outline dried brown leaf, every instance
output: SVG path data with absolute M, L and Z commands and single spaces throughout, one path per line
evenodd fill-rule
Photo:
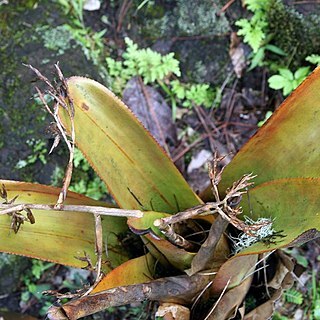
M 233 319 L 237 312 L 238 308 L 242 305 L 247 293 L 249 290 L 252 281 L 253 275 L 245 280 L 239 285 L 231 289 L 227 292 L 224 295 L 221 299 L 214 311 L 207 320 L 220 320 Z
M 190 318 L 190 311 L 188 308 L 178 304 L 166 303 L 162 303 L 159 307 L 157 311 L 155 316 L 157 317 L 161 317 L 165 320 L 189 320 Z

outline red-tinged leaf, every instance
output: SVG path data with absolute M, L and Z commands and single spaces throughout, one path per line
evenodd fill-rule
M 103 278 L 93 290 L 90 294 L 93 294 L 113 288 L 124 286 L 132 285 L 141 283 L 145 283 L 153 280 L 153 277 L 155 260 L 151 254 L 149 254 L 127 261 L 110 272 Z
M 79 77 L 71 77 L 67 82 L 70 96 L 73 100 L 75 111 L 75 119 L 76 143 L 87 158 L 89 162 L 104 181 L 120 207 L 131 209 L 141 209 L 172 213 L 200 204 L 201 200 L 197 196 L 190 188 L 182 176 L 168 157 L 123 102 L 118 99 L 115 95 L 102 85 L 90 79 Z M 61 114 L 62 119 L 68 128 L 68 121 L 64 117 L 62 109 Z
M 36 210 L 32 210 L 33 215 L 36 223 L 32 224 L 25 222 L 21 227 L 16 235 L 10 229 L 11 217 L 7 215 L 0 215 L 0 251 L 5 252 L 22 255 L 76 267 L 84 267 L 88 264 L 74 257 L 83 257 L 85 252 L 90 258 L 93 264 L 96 260 L 95 251 L 94 219 L 92 213 L 67 212 Z M 53 204 L 56 202 L 60 189 L 42 185 L 20 182 L 4 180 L 0 180 L 0 184 L 4 183 L 8 196 L 8 200 L 18 196 L 14 203 Z M 117 266 L 129 259 L 126 253 L 122 248 L 118 236 L 127 230 L 126 219 L 117 217 L 105 216 L 102 219 L 104 242 L 108 247 L 108 259 L 113 266 Z M 113 206 L 102 202 L 96 201 L 79 194 L 69 192 L 65 204 L 89 205 L 104 206 Z M 106 272 L 109 269 L 107 264 L 103 264 Z M 107 259 L 104 253 L 103 260 Z
M 320 178 L 313 179 L 309 178 L 292 178 L 290 179 L 281 179 L 262 184 L 250 191 L 250 202 L 252 210 L 252 214 L 249 218 L 256 219 L 260 217 L 271 218 L 273 221 L 273 227 L 276 232 L 280 232 L 280 236 L 276 236 L 269 241 L 266 237 L 265 242 L 260 242 L 240 252 L 238 255 L 242 255 L 265 252 L 279 248 L 301 244 L 320 236 Z M 250 211 L 248 201 L 242 202 L 245 213 Z
M 318 143 L 320 139 L 320 67 L 318 67 L 281 105 L 273 114 L 266 123 L 245 145 L 238 153 L 224 171 L 222 175 L 222 180 L 219 186 L 219 190 L 223 194 L 227 188 L 231 186 L 234 181 L 238 179 L 244 174 L 252 173 L 257 176 L 255 179 L 255 185 L 257 186 L 262 183 L 281 178 L 310 177 L 316 178 L 320 176 L 320 163 L 319 159 L 320 149 L 320 144 Z M 213 198 L 209 188 L 202 193 L 201 197 L 205 202 Z
M 239 152 L 225 170 L 222 176 L 221 190 L 226 190 L 236 178 L 237 179 L 246 173 L 252 173 L 256 175 L 255 182 L 256 186 L 262 183 L 276 179 L 283 178 L 306 177 L 320 177 L 320 163 L 319 159 L 320 149 L 320 128 L 319 124 L 320 120 L 320 68 L 317 68 L 282 104 L 267 122 L 257 133 Z

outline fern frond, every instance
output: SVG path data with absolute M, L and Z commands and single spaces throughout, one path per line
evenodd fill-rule
M 303 301 L 303 294 L 300 292 L 294 289 L 288 289 L 284 294 L 285 301 L 291 303 L 299 305 L 301 305 Z

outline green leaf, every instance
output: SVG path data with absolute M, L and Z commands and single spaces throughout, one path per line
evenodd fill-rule
M 319 65 L 320 63 L 320 55 L 314 54 L 311 55 L 307 57 L 306 58 L 305 60 L 313 64 L 315 64 Z
M 291 289 L 286 290 L 284 293 L 284 297 L 287 302 L 299 305 L 301 305 L 303 301 L 303 294 L 300 292 L 296 290 L 291 288 Z
M 253 53 L 253 59 L 252 57 L 250 68 L 249 66 L 249 71 L 252 70 L 258 66 L 261 66 L 265 55 L 265 47 L 260 47 L 254 55 Z
M 0 215 L 0 251 L 22 255 L 80 268 L 86 266 L 86 262 L 78 260 L 74 257 L 83 257 L 85 252 L 91 259 L 92 263 L 96 262 L 95 248 L 94 219 L 92 213 L 66 212 L 37 210 L 33 210 L 33 214 L 35 218 L 35 223 L 31 224 L 26 222 L 21 226 L 17 234 L 10 230 L 11 217 L 7 215 Z M 0 184 L 5 184 L 9 200 L 19 195 L 15 203 L 52 204 L 56 203 L 60 189 L 43 185 L 12 181 L 4 180 L 0 180 Z M 109 249 L 109 258 L 113 266 L 119 265 L 128 259 L 127 253 L 119 245 L 119 241 L 118 236 L 122 233 L 127 231 L 126 219 L 117 217 L 105 216 L 102 219 L 103 235 Z M 114 207 L 105 203 L 93 200 L 84 196 L 69 191 L 65 204 L 92 205 Z M 109 269 L 105 264 L 103 268 Z M 103 259 L 106 260 L 105 253 Z
M 69 92 L 73 100 L 75 108 L 75 120 L 76 143 L 89 162 L 105 183 L 120 207 L 131 209 L 139 209 L 173 213 L 199 204 L 201 201 L 191 189 L 178 170 L 157 143 L 150 135 L 123 102 L 118 99 L 115 95 L 102 85 L 90 79 L 79 77 L 73 77 L 68 80 Z M 69 127 L 68 121 L 61 115 L 66 127 Z
M 294 78 L 301 81 L 299 82 L 302 82 L 309 73 L 310 71 L 310 67 L 300 67 L 299 70 L 298 68 L 294 74 Z
M 294 80 L 294 76 L 292 72 L 289 69 L 285 68 L 279 68 L 279 74 L 282 76 L 286 79 L 290 80 Z
M 264 48 L 269 51 L 272 52 L 281 56 L 286 56 L 287 54 L 280 48 L 274 45 L 268 44 L 264 47 Z
M 287 85 L 288 81 L 287 79 L 280 75 L 274 75 L 269 78 L 268 81 L 270 88 L 274 89 L 276 90 L 281 89 Z M 290 81 L 289 84 L 291 83 Z
M 290 94 L 290 93 L 299 85 L 295 83 L 295 80 L 291 81 L 288 81 L 284 84 L 283 89 L 283 95 L 286 96 Z

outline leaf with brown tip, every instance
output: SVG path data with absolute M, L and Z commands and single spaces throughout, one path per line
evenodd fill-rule
M 180 173 L 168 157 L 123 102 L 118 99 L 115 95 L 102 85 L 93 80 L 80 77 L 72 77 L 67 80 L 69 93 L 75 107 L 75 121 L 76 142 L 90 163 L 106 184 L 120 207 L 131 209 L 141 209 L 172 213 L 200 204 L 201 200 L 191 189 Z M 61 116 L 67 128 L 68 124 L 61 110 Z
M 7 215 L 0 215 L 0 251 L 10 253 L 22 255 L 81 268 L 86 266 L 86 262 L 78 260 L 74 257 L 83 257 L 85 252 L 90 258 L 93 264 L 96 261 L 95 250 L 94 218 L 92 213 L 50 211 L 40 210 L 33 210 L 33 215 L 36 221 L 34 224 L 24 223 L 20 228 L 16 235 L 10 229 L 10 225 L 11 217 Z M 11 199 L 18 195 L 18 197 L 14 203 L 53 204 L 56 202 L 60 189 L 38 184 L 4 180 L 0 180 L 0 184 L 4 184 L 8 194 L 8 199 Z M 107 216 L 101 217 L 104 234 L 104 242 L 107 244 L 109 256 L 103 256 L 103 260 L 110 260 L 113 266 L 119 265 L 128 259 L 127 253 L 121 246 L 119 242 L 118 236 L 122 233 L 127 231 L 126 219 L 117 217 Z M 65 204 L 89 205 L 108 206 L 108 204 L 90 199 L 84 196 L 69 191 Z M 105 271 L 109 270 L 108 266 L 104 264 Z

